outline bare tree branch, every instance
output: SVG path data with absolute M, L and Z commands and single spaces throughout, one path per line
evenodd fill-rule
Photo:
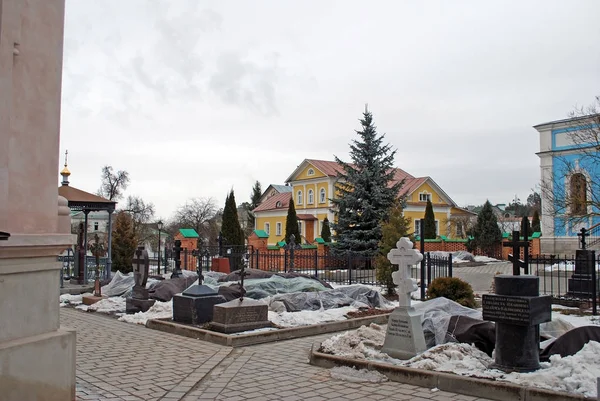
M 98 195 L 103 197 L 112 201 L 116 201 L 121 199 L 123 195 L 123 191 L 127 189 L 130 181 L 129 174 L 127 171 L 118 171 L 113 174 L 113 167 L 107 165 L 102 168 L 101 181 L 101 186 L 97 192 Z

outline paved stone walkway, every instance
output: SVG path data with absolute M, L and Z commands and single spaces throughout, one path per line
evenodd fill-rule
M 331 334 L 235 349 L 210 343 L 151 330 L 142 326 L 129 324 L 98 314 L 84 312 L 69 308 L 61 308 L 61 325 L 77 329 L 77 400 L 84 400 L 266 400 L 390 400 L 485 401 L 486 399 L 454 394 L 400 383 L 388 382 L 379 384 L 369 383 L 353 383 L 330 378 L 329 370 L 308 365 L 308 353 L 312 343 L 328 338 Z
M 512 262 L 499 262 L 478 266 L 467 266 L 463 267 L 459 264 L 455 264 L 453 267 L 453 276 L 468 282 L 472 287 L 474 292 L 478 294 L 484 294 L 489 292 L 493 281 L 493 278 L 496 273 L 505 274 L 512 274 Z

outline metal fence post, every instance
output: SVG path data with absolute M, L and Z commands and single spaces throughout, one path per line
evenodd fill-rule
M 591 258 L 593 263 L 592 270 L 592 312 L 594 316 L 597 315 L 597 262 L 598 262 L 596 258 L 595 251 L 591 251 L 592 253 L 592 258 Z
M 453 277 L 453 270 L 452 272 L 453 267 L 452 262 L 453 264 L 452 258 L 452 254 L 450 253 L 448 257 L 448 277 Z
M 431 283 L 432 280 L 431 275 L 432 277 L 431 264 L 431 259 L 430 254 L 428 251 L 426 255 L 427 263 L 426 262 L 427 271 L 427 286 L 429 287 Z
M 420 270 L 421 294 L 421 301 L 425 301 L 425 287 L 426 283 L 425 264 L 425 257 L 420 261 Z M 420 251 L 422 255 L 425 256 L 424 254 L 425 243 L 424 240 L 423 232 L 424 219 L 420 219 Z
M 315 265 L 315 277 L 318 277 L 318 250 L 315 250 L 314 256 L 315 255 L 314 261 Z
M 352 256 L 351 252 L 348 252 L 347 259 L 348 280 L 348 284 L 351 285 L 352 283 L 352 273 L 351 275 L 352 269 Z

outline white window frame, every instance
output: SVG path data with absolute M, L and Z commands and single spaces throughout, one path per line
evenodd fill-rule
M 301 237 L 303 234 L 303 226 L 302 221 L 298 221 L 298 227 L 300 235 Z M 297 243 L 300 243 L 300 239 L 297 239 Z
M 307 204 L 313 204 L 314 202 L 314 191 L 311 189 L 309 189 L 307 195 Z
M 313 176 L 315 173 L 314 169 L 310 168 L 309 168 L 307 172 L 307 176 Z
M 280 222 L 276 222 L 276 234 L 277 236 L 281 236 L 282 232 L 282 223 Z
M 432 197 L 431 194 L 425 191 L 419 193 L 419 201 L 422 202 L 427 202 L 427 200 L 432 201 Z
M 299 205 L 302 205 L 303 203 L 303 194 L 302 190 L 298 190 L 297 193 L 297 202 L 295 202 Z
M 264 223 L 264 230 L 269 236 L 270 234 L 270 223 L 266 222 L 268 223 Z
M 320 191 L 320 196 L 319 203 L 326 203 L 326 192 L 325 188 L 321 188 Z

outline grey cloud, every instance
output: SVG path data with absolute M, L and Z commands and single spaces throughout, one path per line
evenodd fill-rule
M 228 52 L 220 55 L 216 64 L 217 71 L 212 76 L 209 81 L 209 87 L 224 103 L 242 106 L 266 115 L 278 114 L 276 101 L 277 63 L 278 54 L 272 53 L 270 61 L 268 60 L 266 65 L 262 65 L 243 58 L 239 53 Z

